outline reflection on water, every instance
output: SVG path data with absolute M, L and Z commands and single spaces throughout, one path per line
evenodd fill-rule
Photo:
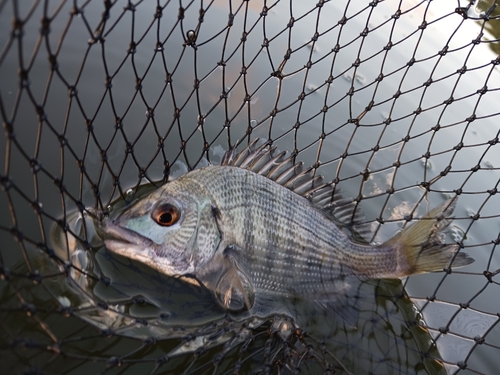
M 474 346 L 484 343 L 484 335 L 488 333 L 498 323 L 499 317 L 493 314 L 488 314 L 463 306 L 437 301 L 431 302 L 427 300 L 417 299 L 412 300 L 420 310 L 425 307 L 425 321 L 424 325 L 428 330 L 429 333 L 436 342 L 437 347 L 443 358 L 446 358 L 447 362 L 446 366 L 449 373 L 457 371 L 464 364 L 463 360 L 465 353 L 469 353 Z M 487 348 L 480 347 L 477 354 L 479 361 L 484 361 L 488 362 L 489 353 Z

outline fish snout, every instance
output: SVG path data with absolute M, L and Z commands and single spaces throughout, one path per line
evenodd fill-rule
M 130 229 L 121 224 L 119 220 L 113 220 L 109 219 L 105 224 L 103 229 L 104 233 L 104 239 L 109 241 L 110 240 L 117 241 L 134 245 L 141 247 L 156 248 L 157 244 L 150 239 L 142 235 L 137 232 Z

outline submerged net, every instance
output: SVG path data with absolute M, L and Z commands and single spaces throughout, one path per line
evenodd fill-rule
M 136 1 L 29 1 L 0 0 L 0 110 L 3 126 L 0 136 L 0 259 L 1 363 L 7 373 L 339 373 L 457 373 L 494 374 L 500 366 L 500 275 L 500 226 L 499 173 L 500 34 L 499 11 L 493 1 L 317 1 Z M 307 328 L 279 314 L 265 319 L 235 318 L 215 308 L 209 295 L 180 279 L 170 279 L 132 261 L 112 255 L 96 243 L 86 208 L 108 210 L 135 197 L 143 184 L 158 185 L 193 168 L 219 163 L 226 149 L 258 138 L 268 139 L 332 181 L 348 196 L 356 199 L 371 224 L 373 241 L 383 241 L 448 197 L 460 197 L 446 242 L 457 242 L 476 262 L 462 269 L 412 277 L 403 281 L 377 281 L 361 284 L 374 298 L 363 306 L 356 329 L 342 326 L 333 315 L 322 315 L 307 306 L 296 306 L 310 324 Z

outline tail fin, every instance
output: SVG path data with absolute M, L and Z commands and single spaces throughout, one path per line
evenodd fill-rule
M 383 245 L 389 245 L 397 249 L 398 253 L 398 277 L 404 277 L 420 273 L 437 271 L 441 271 L 451 265 L 453 268 L 465 266 L 474 262 L 474 259 L 464 253 L 458 253 L 459 246 L 455 244 L 444 245 L 441 235 L 442 231 L 447 228 L 454 218 L 450 217 L 456 205 L 457 197 L 448 200 L 435 208 L 417 222 L 409 226 L 389 240 Z

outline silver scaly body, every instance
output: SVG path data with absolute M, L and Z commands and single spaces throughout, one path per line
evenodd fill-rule
M 302 172 L 302 165 L 283 153 L 275 154 L 275 148 L 265 143 L 258 147 L 254 141 L 239 154 L 232 150 L 226 154 L 220 166 L 211 166 L 192 171 L 140 199 L 117 216 L 102 223 L 106 246 L 112 251 L 142 262 L 168 275 L 190 275 L 215 292 L 221 305 L 230 310 L 250 309 L 263 295 L 307 299 L 327 308 L 348 305 L 352 283 L 358 279 L 399 278 L 423 272 L 439 271 L 444 268 L 464 266 L 474 261 L 454 245 L 444 245 L 440 234 L 451 222 L 450 218 L 456 203 L 456 198 L 447 201 L 432 210 L 421 220 L 409 226 L 385 243 L 375 246 L 354 239 L 351 230 L 361 234 L 367 229 L 359 223 L 360 217 L 355 202 L 341 197 L 333 184 L 323 182 L 321 177 L 312 175 L 311 169 Z

